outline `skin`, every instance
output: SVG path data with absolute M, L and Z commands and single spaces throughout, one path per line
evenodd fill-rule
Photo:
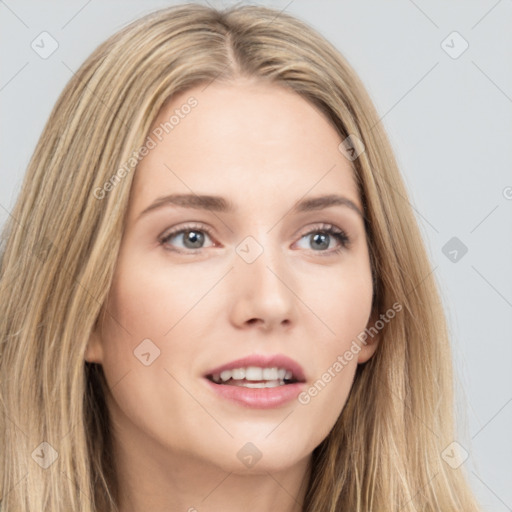
M 106 398 L 112 419 L 115 459 L 121 490 L 120 512 L 173 511 L 229 512 L 238 510 L 300 512 L 304 496 L 312 451 L 327 436 L 345 404 L 357 365 L 371 358 L 379 341 L 375 337 L 305 406 L 295 400 L 274 409 L 252 409 L 231 403 L 212 392 L 203 376 L 214 367 L 251 354 L 287 354 L 304 368 L 307 389 L 326 371 L 372 321 L 372 279 L 363 217 L 347 206 L 334 206 L 318 211 L 292 213 L 292 206 L 301 199 L 336 193 L 349 198 L 363 211 L 350 163 L 337 148 L 342 139 L 320 111 L 298 95 L 283 88 L 241 78 L 231 83 L 215 83 L 186 91 L 166 105 L 153 124 L 155 128 L 193 95 L 199 103 L 141 162 L 136 170 L 116 272 L 106 306 L 110 314 L 90 338 L 85 360 L 102 364 L 110 390 Z M 235 213 L 217 212 L 167 205 L 138 216 L 161 195 L 191 193 L 223 196 L 235 204 Z M 158 240 L 173 228 L 189 227 L 190 223 L 211 229 L 211 236 L 202 230 L 204 241 L 195 246 L 180 233 L 162 245 Z M 133 353 L 143 339 L 150 339 L 161 354 L 147 367 Z M 315 244 L 314 235 L 327 225 L 333 225 L 347 233 L 351 244 L 345 248 L 332 235 Z M 235 249 L 249 235 L 264 251 L 250 264 Z M 261 458 L 251 469 L 243 465 L 236 454 L 249 441 L 261 451 Z

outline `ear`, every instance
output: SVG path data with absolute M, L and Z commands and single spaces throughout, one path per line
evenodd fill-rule
M 358 339 L 361 349 L 358 356 L 358 363 L 365 363 L 373 356 L 378 346 L 381 339 L 381 332 L 383 330 L 379 327 L 382 322 L 379 318 L 378 310 L 374 309 L 371 314 L 365 330 L 358 335 Z
M 97 363 L 101 364 L 103 361 L 103 347 L 101 338 L 99 334 L 97 324 L 92 332 L 87 345 L 84 357 L 85 361 L 92 363 Z

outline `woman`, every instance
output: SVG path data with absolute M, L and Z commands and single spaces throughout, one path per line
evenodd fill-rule
M 316 32 L 291 16 L 267 8 L 248 6 L 221 12 L 198 5 L 184 5 L 156 12 L 132 23 L 101 45 L 79 69 L 57 102 L 30 163 L 20 196 L 6 229 L 1 264 L 1 353 L 2 507 L 3 511 L 224 511 L 250 507 L 250 511 L 478 511 L 461 466 L 447 464 L 442 454 L 455 446 L 450 352 L 444 317 L 426 253 L 390 145 L 364 87 L 343 57 Z

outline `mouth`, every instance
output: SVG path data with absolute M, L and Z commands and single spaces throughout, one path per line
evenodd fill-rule
M 269 356 L 262 356 L 255 355 L 236 360 L 211 370 L 205 377 L 213 383 L 224 386 L 235 386 L 249 388 L 270 388 L 305 382 L 304 373 L 299 364 L 286 356 L 281 355 Z
M 237 386 L 249 388 L 270 388 L 299 382 L 293 375 L 292 371 L 285 368 L 273 367 L 263 367 L 249 366 L 224 371 L 205 376 L 206 378 L 215 383 L 220 385 Z
M 286 356 L 279 354 L 277 355 L 253 355 L 230 362 L 210 370 L 204 376 L 209 388 L 221 399 L 246 408 L 255 409 L 271 409 L 283 407 L 292 402 L 303 389 L 306 381 L 303 369 L 297 362 Z

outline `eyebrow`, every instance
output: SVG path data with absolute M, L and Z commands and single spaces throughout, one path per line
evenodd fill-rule
M 150 212 L 165 206 L 176 206 L 186 208 L 207 210 L 208 211 L 230 213 L 236 210 L 234 203 L 227 199 L 219 196 L 188 194 L 171 194 L 157 199 L 150 205 L 140 213 L 139 218 Z M 363 214 L 357 205 L 350 199 L 341 195 L 331 194 L 309 198 L 302 200 L 296 203 L 290 212 L 298 213 L 322 210 L 334 206 L 344 206 L 349 208 L 357 213 L 364 218 Z

